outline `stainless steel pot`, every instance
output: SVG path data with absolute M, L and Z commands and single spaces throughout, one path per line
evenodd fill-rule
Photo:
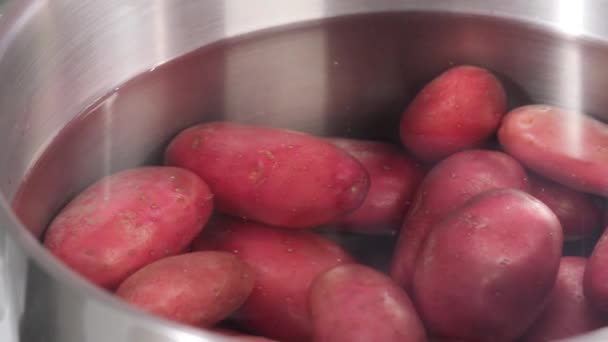
M 502 77 L 516 101 L 553 102 L 608 118 L 608 98 L 603 94 L 608 85 L 608 26 L 603 23 L 608 1 L 452 0 L 418 1 L 396 0 L 174 0 L 18 0 L 5 7 L 0 23 L 0 184 L 2 195 L 0 214 L 0 326 L 9 332 L 4 340 L 75 342 L 112 341 L 222 341 L 221 337 L 177 325 L 139 313 L 78 278 L 54 259 L 37 243 L 45 224 L 69 196 L 103 174 L 153 160 L 165 141 L 178 130 L 200 120 L 221 118 L 295 128 L 322 134 L 349 133 L 356 136 L 383 136 L 395 123 L 400 109 L 420 83 L 454 63 L 470 63 L 488 66 Z M 147 81 L 123 85 L 126 80 L 158 67 L 159 71 L 140 76 Z M 608 340 L 608 331 L 585 336 L 584 341 Z M 76 118 L 83 109 L 113 91 L 84 117 Z M 163 64 L 200 47 L 206 48 L 175 63 Z M 220 45 L 218 41 L 263 30 L 268 30 Z M 16 198 L 18 189 L 25 181 L 26 187 Z M 65 134 L 56 136 L 66 127 L 73 127 Z M 274 30 L 284 25 L 292 25 L 287 29 Z

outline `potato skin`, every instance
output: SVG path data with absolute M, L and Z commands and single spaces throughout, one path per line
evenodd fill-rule
M 562 244 L 562 230 L 555 214 L 541 202 L 528 194 L 518 190 L 501 189 L 486 192 L 477 196 L 449 215 L 432 230 L 417 262 L 413 290 L 413 298 L 419 313 L 428 328 L 434 335 L 456 337 L 478 341 L 511 341 L 521 336 L 541 313 L 556 279 L 560 260 Z
M 450 69 L 440 75 L 424 87 L 407 108 L 403 114 L 400 126 L 401 142 L 416 156 L 424 160 L 433 161 L 439 160 L 459 151 L 470 148 L 479 147 L 493 134 L 499 125 L 501 118 L 506 112 L 506 97 L 504 89 L 494 75 L 485 69 L 472 66 L 459 66 Z
M 345 152 L 325 140 L 302 133 L 281 129 L 220 122 L 203 124 L 186 129 L 173 139 L 166 151 L 165 158 L 166 163 L 192 170 L 208 183 L 216 198 L 217 207 L 221 212 L 277 226 L 289 228 L 306 228 L 328 223 L 357 208 L 363 203 L 369 187 L 369 176 L 361 164 Z
M 461 206 L 473 196 L 492 189 L 507 188 L 513 188 L 527 191 L 529 187 L 526 172 L 516 160 L 504 153 L 495 151 L 475 150 L 469 150 L 454 154 L 436 165 L 427 175 L 419 187 L 412 206 L 405 218 L 395 249 L 391 265 L 391 277 L 409 292 L 416 261 L 424 242 L 432 227 L 451 211 Z
M 313 341 L 318 342 L 355 342 L 359 341 L 408 342 L 423 342 L 427 341 L 424 327 L 417 314 L 414 307 L 407 294 L 387 276 L 366 266 L 354 264 L 338 266 L 318 276 L 311 287 L 309 300 L 313 327 Z
M 308 341 L 311 333 L 310 316 L 308 310 L 308 290 L 314 279 L 320 274 L 337 265 L 353 261 L 351 257 L 338 245 L 309 231 L 293 230 L 274 228 L 263 224 L 226 217 L 218 217 L 213 219 L 209 225 L 193 244 L 193 250 L 219 250 L 233 252 L 253 268 L 256 278 L 256 285 L 251 295 L 239 311 L 235 319 L 239 324 L 256 333 L 283 341 Z
M 562 257 L 556 283 L 551 293 L 547 306 L 539 318 L 528 330 L 521 341 L 526 342 L 535 342 L 554 341 L 581 334 L 600 328 L 608 321 L 602 318 L 599 312 L 594 309 L 591 304 L 585 297 L 583 291 L 583 278 L 587 259 L 580 257 Z
M 210 216 L 213 206 L 212 195 L 204 181 L 190 171 L 172 167 L 141 167 L 120 172 L 103 178 L 86 189 L 69 202 L 65 208 L 54 218 L 46 233 L 44 244 L 52 253 L 71 268 L 95 284 L 108 289 L 114 289 L 131 274 L 140 268 L 156 260 L 182 252 L 200 232 Z
M 597 204 L 597 199 L 586 193 L 580 192 L 536 175 L 531 175 L 530 180 L 530 194 L 545 203 L 556 215 L 559 219 L 564 231 L 564 238 L 567 240 L 576 240 L 591 237 L 601 228 L 602 212 L 601 205 Z
M 499 141 L 505 150 L 528 167 L 541 175 L 577 190 L 607 196 L 608 190 L 608 126 L 595 119 L 580 113 L 573 112 L 547 105 L 530 105 L 517 108 L 508 113 L 504 118 L 498 133 Z
M 162 259 L 148 265 L 136 272 L 124 281 L 116 291 L 116 295 L 128 303 L 153 314 L 181 323 L 201 327 L 209 327 L 224 319 L 239 307 L 247 299 L 254 287 L 254 277 L 252 269 L 232 253 L 208 251 L 183 254 Z
M 332 138 L 328 140 L 354 157 L 364 166 L 370 177 L 370 188 L 362 205 L 354 211 L 339 219 L 335 224 L 343 231 L 385 235 L 395 235 L 402 222 L 404 214 L 408 209 L 414 194 L 425 173 L 422 166 L 399 147 L 383 142 L 337 138 Z

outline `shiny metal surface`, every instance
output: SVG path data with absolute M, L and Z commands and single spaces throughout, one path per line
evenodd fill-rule
M 105 173 L 154 160 L 165 141 L 181 128 L 197 121 L 220 118 L 295 128 L 320 134 L 344 134 L 392 138 L 398 113 L 420 84 L 437 72 L 459 62 L 488 66 L 502 77 L 516 101 L 551 102 L 583 110 L 608 119 L 608 100 L 602 92 L 608 85 L 608 29 L 602 18 L 608 11 L 608 1 L 522 1 L 446 0 L 424 1 L 382 0 L 211 0 L 207 1 L 129 0 L 17 0 L 8 7 L 0 21 L 0 185 L 3 196 L 0 214 L 0 266 L 11 274 L 0 281 L 0 299 L 8 301 L 0 312 L 0 321 L 11 326 L 14 335 L 24 341 L 90 342 L 105 341 L 222 341 L 218 337 L 141 314 L 81 280 L 49 256 L 37 241 L 50 217 L 71 194 Z M 75 118 L 86 107 L 118 88 L 83 117 Z M 212 43 L 261 30 L 268 30 L 225 43 Z M 208 46 L 175 62 L 163 64 L 203 46 Z M 10 207 L 12 202 L 27 228 L 20 224 Z M 152 69 L 157 69 L 125 85 L 125 81 Z M 19 187 L 29 174 L 24 190 L 15 198 Z M 608 333 L 587 341 L 607 339 Z M 270 30 L 290 23 L 289 29 Z

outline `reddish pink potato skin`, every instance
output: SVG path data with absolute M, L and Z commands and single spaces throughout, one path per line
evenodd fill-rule
M 526 173 L 516 160 L 501 152 L 477 150 L 470 150 L 454 154 L 438 164 L 430 171 L 419 187 L 412 206 L 405 219 L 396 246 L 391 265 L 391 277 L 406 290 L 410 291 L 416 260 L 426 238 L 432 227 L 451 211 L 461 206 L 473 196 L 492 189 L 507 188 L 513 188 L 527 191 L 529 187 Z
M 110 289 L 114 289 L 131 274 L 147 264 L 167 256 L 178 254 L 185 249 L 202 229 L 210 216 L 213 206 L 212 195 L 207 186 L 198 176 L 187 170 L 170 167 L 142 167 L 124 171 L 105 177 L 89 187 L 71 201 L 53 220 L 46 233 L 44 244 L 52 253 L 71 268 L 98 286 Z
M 559 219 L 564 231 L 564 236 L 566 240 L 577 240 L 592 236 L 601 227 L 602 213 L 601 207 L 596 203 L 596 199 L 591 195 L 574 190 L 560 184 L 538 176 L 532 176 L 530 179 L 530 194 L 545 203 L 556 215 Z
M 605 229 L 602 235 L 596 244 L 587 263 L 584 278 L 584 289 L 586 298 L 599 310 L 605 313 L 608 312 L 608 229 Z
M 560 108 L 544 105 L 530 105 L 517 108 L 506 115 L 499 130 L 498 135 L 501 144 L 508 153 L 539 174 L 577 190 L 607 196 L 608 190 L 608 126 L 596 120 L 581 113 L 569 112 Z
M 318 275 L 339 264 L 352 262 L 352 258 L 338 245 L 311 232 L 274 228 L 262 224 L 224 217 L 217 217 L 193 243 L 193 250 L 223 250 L 236 254 L 253 268 L 256 278 L 256 286 L 248 299 L 240 310 L 237 319 L 247 329 L 268 337 L 293 342 L 309 340 L 311 332 L 310 316 L 308 310 L 308 290 L 313 281 Z
M 414 307 L 407 294 L 387 276 L 363 265 L 351 264 L 337 266 L 316 278 L 311 287 L 309 301 L 313 327 L 313 342 L 365 342 L 369 341 L 398 342 L 423 342 L 427 341 L 424 327 L 417 314 Z
M 547 306 L 539 318 L 528 330 L 521 342 L 537 342 L 554 341 L 581 334 L 600 328 L 607 322 L 592 306 L 590 302 L 585 298 L 583 291 L 583 279 L 586 262 L 586 258 L 576 257 L 562 257 L 556 283 L 550 295 Z
M 209 327 L 224 319 L 239 307 L 248 297 L 254 286 L 254 277 L 252 269 L 232 253 L 208 251 L 183 254 L 162 259 L 144 267 L 125 280 L 116 291 L 116 295 L 128 303 L 143 310 L 180 323 L 201 327 Z
M 480 147 L 495 131 L 499 125 L 501 118 L 506 112 L 506 97 L 504 89 L 498 80 L 488 71 L 479 67 L 467 66 L 459 66 L 450 69 L 437 77 L 424 87 L 407 108 L 403 114 L 400 126 L 401 142 L 415 155 L 424 160 L 439 160 L 456 152 L 475 147 Z
M 343 230 L 362 233 L 394 235 L 402 222 L 404 214 L 407 210 L 414 194 L 425 173 L 423 167 L 418 163 L 403 150 L 393 145 L 381 142 L 335 138 L 331 138 L 330 142 L 344 150 L 361 162 L 370 176 L 370 188 L 362 205 L 354 211 L 339 219 L 336 224 Z
M 218 209 L 224 213 L 287 228 L 305 228 L 333 222 L 339 217 L 357 208 L 363 203 L 369 187 L 369 176 L 361 164 L 348 154 L 325 140 L 301 133 L 281 129 L 217 122 L 195 126 L 181 132 L 170 144 L 166 151 L 166 163 L 192 170 L 207 182 L 215 195 Z
M 417 262 L 413 290 L 413 298 L 419 313 L 429 330 L 436 336 L 456 337 L 478 341 L 512 341 L 521 336 L 540 314 L 555 283 L 561 256 L 562 240 L 562 230 L 555 214 L 541 202 L 530 195 L 518 190 L 502 189 L 489 191 L 477 196 L 449 215 L 432 230 Z

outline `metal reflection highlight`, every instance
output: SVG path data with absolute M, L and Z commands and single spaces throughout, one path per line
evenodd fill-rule
M 557 7 L 558 12 L 557 15 L 557 23 L 562 31 L 567 34 L 574 36 L 581 35 L 583 32 L 584 12 L 585 1 L 579 0 L 558 0 Z

